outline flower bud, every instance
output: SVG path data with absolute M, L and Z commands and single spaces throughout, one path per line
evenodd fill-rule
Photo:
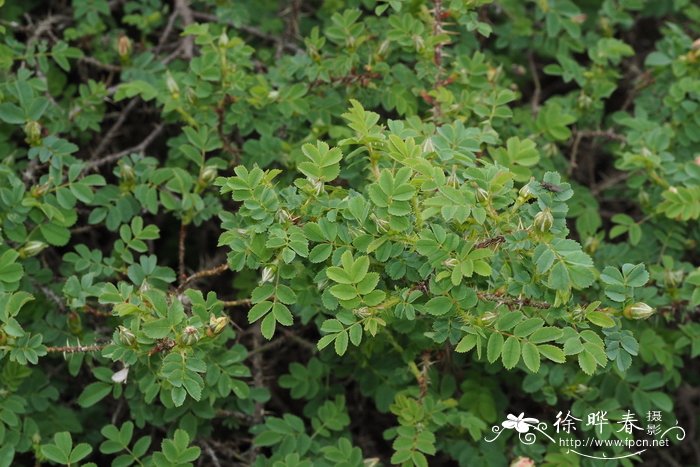
M 380 45 L 377 51 L 377 54 L 381 56 L 386 54 L 390 46 L 390 41 L 388 40 L 384 40 Z
M 435 151 L 435 148 L 433 143 L 432 138 L 428 137 L 429 138 L 426 138 L 422 146 L 422 148 L 423 152 L 427 154 L 431 153 Z
M 41 144 L 41 132 L 42 128 L 38 121 L 31 120 L 26 122 L 24 129 L 26 137 L 25 141 L 32 146 L 36 146 Z
M 166 86 L 171 95 L 175 99 L 179 99 L 180 94 L 180 90 L 178 85 L 171 73 L 168 71 L 166 74 Z
M 186 98 L 188 103 L 192 105 L 196 105 L 198 101 L 197 99 L 197 95 L 194 89 L 193 89 L 189 87 L 186 90 Z
M 190 346 L 198 342 L 200 338 L 198 329 L 193 326 L 187 326 L 183 331 L 182 335 L 180 337 L 180 343 L 183 345 Z
M 111 380 L 115 383 L 119 384 L 128 382 L 127 381 L 129 372 L 129 368 L 130 367 L 126 366 L 124 368 L 116 372 L 112 375 Z
M 550 209 L 546 208 L 535 216 L 533 224 L 536 230 L 542 232 L 546 232 L 550 230 L 553 225 L 553 216 Z
M 581 93 L 578 98 L 577 100 L 578 104 L 579 107 L 583 109 L 587 109 L 591 107 L 593 103 L 593 99 L 589 96 L 584 93 Z
M 262 272 L 261 283 L 273 282 L 275 275 L 275 269 L 272 267 L 265 267 Z
M 216 167 L 210 166 L 206 166 L 201 172 L 199 178 L 202 183 L 207 184 L 211 183 L 215 179 L 217 175 L 217 171 Z
M 216 317 L 212 314 L 210 318 L 209 324 L 207 330 L 207 334 L 209 337 L 213 337 L 222 333 L 228 324 L 229 320 L 227 316 Z
M 121 163 L 119 167 L 120 177 L 126 181 L 131 181 L 135 179 L 135 172 L 131 164 L 125 163 Z
M 218 42 L 219 47 L 224 48 L 229 44 L 229 38 L 225 31 L 224 30 L 219 37 Z
M 485 326 L 489 326 L 494 323 L 497 318 L 498 318 L 498 314 L 493 311 L 490 311 L 485 313 L 479 318 L 479 322 L 483 325 Z
M 389 221 L 385 220 L 386 219 L 381 219 L 378 217 L 373 213 L 369 216 L 375 224 L 376 227 L 378 231 L 383 233 L 388 231 L 390 226 L 389 225 Z
M 488 191 L 480 187 L 477 187 L 475 191 L 476 200 L 480 202 L 485 202 L 489 199 L 489 195 Z
M 447 267 L 448 268 L 453 268 L 459 264 L 459 261 L 455 258 L 449 258 L 443 262 L 443 265 Z
M 19 253 L 22 258 L 26 258 L 31 257 L 36 255 L 45 249 L 48 245 L 41 241 L 32 240 L 27 242 L 24 246 L 20 248 Z
M 519 193 L 518 192 L 519 197 L 523 198 L 523 202 L 528 200 L 534 197 L 534 194 L 531 187 L 529 183 L 520 188 Z
M 0 346 L 2 346 L 6 344 L 8 339 L 7 336 L 7 335 L 1 328 L 0 330 Z
M 119 37 L 117 44 L 117 48 L 118 54 L 121 60 L 126 60 L 129 56 L 131 52 L 132 48 L 132 42 L 128 36 L 123 35 Z
M 425 46 L 425 43 L 423 37 L 417 34 L 416 34 L 412 37 L 416 51 L 420 51 L 424 50 Z
M 35 198 L 38 198 L 44 195 L 49 189 L 49 188 L 48 184 L 44 184 L 40 185 L 33 185 L 30 191 L 31 196 Z
M 531 459 L 527 457 L 523 457 L 521 456 L 513 460 L 509 466 L 510 467 L 535 467 L 535 462 Z
M 132 346 L 135 344 L 136 340 L 135 336 L 131 330 L 123 326 L 118 326 L 118 334 L 120 343 L 127 346 Z
M 643 319 L 647 319 L 654 314 L 656 310 L 647 304 L 643 302 L 639 302 L 628 306 L 624 309 L 623 314 L 626 318 L 638 320 Z
M 368 307 L 360 307 L 362 308 L 355 309 L 354 312 L 355 315 L 360 318 L 366 318 L 371 315 L 371 314 Z

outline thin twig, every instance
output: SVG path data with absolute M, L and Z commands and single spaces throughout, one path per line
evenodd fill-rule
M 67 313 L 67 308 L 63 300 L 61 300 L 59 296 L 52 290 L 48 286 L 41 284 L 36 283 L 36 285 L 46 297 L 57 305 L 59 309 L 62 313 Z
M 609 188 L 627 179 L 631 176 L 631 172 L 621 172 L 607 178 L 600 183 L 595 186 L 591 191 L 594 196 L 599 194 Z
M 200 440 L 201 445 L 203 446 L 205 451 L 212 461 L 213 465 L 216 467 L 221 467 L 221 465 L 217 456 L 215 452 L 212 448 L 210 444 L 205 440 Z
M 533 114 L 537 114 L 539 110 L 539 107 L 542 89 L 534 58 L 534 54 L 530 50 L 528 53 L 528 61 L 529 67 L 533 82 L 534 88 L 531 100 L 531 106 Z
M 576 131 L 572 145 L 570 157 L 570 164 L 568 170 L 568 175 L 571 175 L 577 166 L 577 156 L 579 149 L 580 143 L 583 138 L 604 138 L 623 143 L 627 142 L 625 136 L 618 134 L 611 130 L 582 130 L 580 131 Z
M 260 326 L 260 321 L 254 324 L 252 340 L 252 349 L 248 356 L 252 356 L 251 363 L 251 368 L 253 376 L 253 383 L 256 388 L 260 388 L 264 387 L 263 365 L 261 345 L 262 338 Z M 255 402 L 253 416 L 254 424 L 258 425 L 262 423 L 263 419 L 263 403 L 258 400 Z M 253 446 L 250 451 L 251 461 L 255 459 L 259 452 L 259 447 Z M 268 345 L 276 342 L 272 341 Z
M 100 159 L 88 162 L 86 166 L 85 170 L 94 170 L 104 165 L 106 165 L 116 161 L 123 157 L 132 153 L 141 153 L 158 137 L 163 130 L 165 125 L 161 122 L 142 142 L 135 146 L 106 156 Z
M 280 15 L 284 17 L 286 25 L 282 40 L 278 41 L 275 48 L 275 57 L 278 61 L 284 53 L 284 44 L 292 41 L 298 37 L 299 33 L 299 16 L 301 9 L 301 0 L 291 0 L 286 8 L 283 8 Z
M 569 166 L 567 170 L 568 175 L 571 176 L 573 172 L 577 167 L 577 156 L 580 144 L 583 137 L 583 132 L 576 132 L 572 146 L 569 163 Z
M 101 140 L 97 147 L 92 154 L 92 159 L 97 159 L 107 147 L 117 134 L 129 115 L 134 109 L 138 103 L 137 99 L 132 99 L 124 108 L 120 113 L 119 117 Z
M 625 136 L 614 132 L 614 131 L 610 129 L 608 130 L 584 130 L 576 132 L 582 135 L 582 137 L 591 138 L 605 138 L 624 143 L 626 140 Z
M 164 45 L 165 45 L 170 34 L 171 33 L 179 12 L 175 8 L 169 17 L 165 27 L 159 38 L 158 44 L 156 46 L 154 50 L 154 54 L 157 55 L 161 50 Z
M 183 25 L 183 30 L 194 22 L 192 11 L 189 4 L 189 0 L 175 0 L 174 6 L 176 14 L 182 19 Z M 194 40 L 193 36 L 185 36 L 183 43 L 183 53 L 185 58 L 189 60 L 194 57 Z
M 121 66 L 102 62 L 90 56 L 84 56 L 79 59 L 82 63 L 86 63 L 101 69 L 111 72 L 121 72 Z
M 256 27 L 243 25 L 236 25 L 231 21 L 220 18 L 212 14 L 195 11 L 193 13 L 193 17 L 198 20 L 228 25 L 236 29 L 269 42 L 276 43 L 280 42 L 280 38 L 272 35 L 268 34 Z M 292 42 L 283 41 L 282 46 L 285 49 L 291 52 L 296 53 L 304 50 L 296 44 Z
M 109 318 L 113 316 L 110 312 L 103 311 L 95 308 L 89 305 L 85 305 L 83 309 L 84 313 L 93 315 L 93 316 L 101 318 Z
M 493 246 L 498 246 L 504 242 L 505 242 L 505 236 L 499 235 L 494 237 L 486 239 L 482 241 L 475 244 L 474 249 L 486 248 Z
M 306 349 L 313 354 L 318 353 L 318 347 L 313 343 L 299 336 L 292 331 L 287 329 L 283 329 L 283 334 L 285 337 L 287 339 Z
M 542 309 L 547 309 L 551 307 L 550 303 L 536 301 L 526 298 L 518 298 L 505 296 L 500 294 L 481 292 L 477 292 L 477 297 L 482 300 L 487 301 L 496 302 L 510 306 L 527 306 Z

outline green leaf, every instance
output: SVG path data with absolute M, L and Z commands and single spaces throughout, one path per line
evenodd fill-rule
M 530 342 L 525 342 L 522 347 L 522 357 L 524 362 L 528 369 L 534 373 L 538 373 L 540 366 L 540 353 L 537 346 L 536 346 Z
M 503 335 L 499 333 L 495 332 L 491 334 L 487 343 L 487 359 L 490 363 L 494 363 L 500 356 L 503 349 L 504 341 Z
M 542 344 L 537 346 L 539 353 L 547 358 L 552 361 L 558 363 L 565 363 L 566 359 L 564 352 L 559 348 L 549 344 Z
M 522 337 L 526 337 L 542 327 L 544 323 L 544 320 L 540 318 L 529 318 L 515 326 L 513 333 L 515 336 Z
M 25 118 L 24 111 L 19 107 L 11 103 L 6 102 L 1 104 L 0 105 L 0 120 L 10 124 L 15 124 L 17 125 L 25 123 Z
M 84 408 L 91 407 L 104 398 L 112 392 L 112 385 L 101 382 L 94 382 L 85 387 L 78 399 L 78 404 Z
M 425 305 L 425 311 L 430 314 L 434 316 L 441 316 L 446 314 L 450 312 L 453 307 L 453 303 L 448 297 L 442 296 L 431 298 Z
M 277 321 L 273 313 L 266 315 L 261 324 L 261 332 L 264 337 L 269 340 L 274 336 Z
M 167 318 L 161 318 L 148 322 L 143 325 L 143 331 L 146 336 L 154 339 L 158 339 L 163 338 L 169 335 L 172 330 L 171 324 Z
M 605 313 L 598 311 L 591 311 L 586 314 L 586 318 L 592 323 L 605 328 L 614 327 L 616 323 L 611 316 Z
M 591 375 L 595 372 L 596 365 L 597 366 L 595 358 L 588 350 L 584 350 L 578 354 L 578 362 L 580 367 L 586 374 Z
M 52 223 L 42 224 L 39 228 L 47 243 L 51 245 L 58 246 L 65 246 L 68 242 L 71 236 L 70 231 L 68 228 Z
M 515 367 L 520 359 L 521 353 L 521 346 L 519 340 L 515 336 L 510 336 L 505 341 L 502 351 L 502 363 L 506 369 L 511 369 Z
M 259 303 L 258 303 L 251 308 L 248 313 L 248 322 L 252 323 L 257 321 L 268 313 L 272 309 L 273 303 L 269 301 L 264 301 Z
M 537 344 L 554 340 L 559 339 L 562 335 L 562 331 L 560 328 L 552 327 L 543 327 L 538 329 L 531 334 L 528 340 L 533 343 Z
M 522 312 L 512 312 L 502 313 L 496 322 L 496 329 L 503 331 L 509 331 L 524 318 Z
M 336 333 L 335 344 L 335 349 L 336 353 L 340 356 L 344 355 L 347 349 L 348 345 L 348 336 L 347 332 L 343 331 L 337 334 Z
M 477 337 L 472 334 L 468 334 L 462 338 L 455 348 L 455 352 L 462 353 L 467 352 L 473 348 L 474 348 L 477 343 Z
M 92 451 L 92 447 L 85 443 L 80 443 L 73 449 L 70 455 L 70 464 L 76 464 L 82 460 L 89 455 Z
M 284 326 L 291 326 L 293 323 L 293 317 L 288 307 L 280 303 L 275 303 L 272 309 L 272 313 L 275 319 L 279 323 Z

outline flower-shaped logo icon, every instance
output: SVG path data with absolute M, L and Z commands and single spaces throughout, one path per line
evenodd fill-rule
M 527 433 L 531 427 L 535 426 L 540 420 L 533 418 L 525 418 L 524 413 L 520 413 L 517 417 L 512 414 L 507 414 L 507 420 L 502 422 L 502 426 L 507 429 L 514 429 L 520 433 Z

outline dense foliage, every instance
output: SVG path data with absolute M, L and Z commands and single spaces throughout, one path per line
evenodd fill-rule
M 558 411 L 584 414 L 603 409 L 616 421 L 627 411 L 663 413 L 663 429 L 678 423 L 687 429 L 686 441 L 643 454 L 643 460 L 668 465 L 700 464 L 700 322 L 700 7 L 691 0 L 322 0 L 314 1 L 114 0 L 0 1 L 0 466 L 37 464 L 141 466 L 204 465 L 507 465 L 521 455 L 543 465 L 602 465 L 542 439 L 528 446 L 509 434 L 490 444 L 484 439 L 510 412 L 552 421 Z M 623 439 L 631 435 L 606 425 L 600 436 Z M 611 457 L 629 451 L 620 446 L 594 451 Z M 635 456 L 604 465 L 632 465 Z

